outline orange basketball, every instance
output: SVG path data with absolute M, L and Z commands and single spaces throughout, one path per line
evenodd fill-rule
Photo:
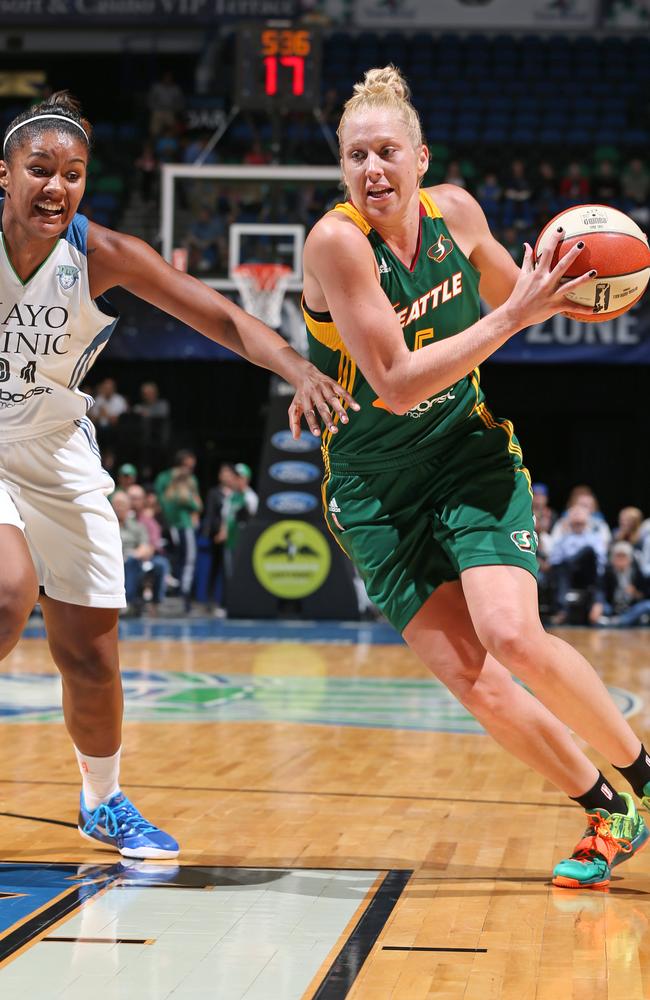
M 552 262 L 553 267 L 577 242 L 584 241 L 585 247 L 565 276 L 564 282 L 593 269 L 597 270 L 597 276 L 567 295 L 570 300 L 592 309 L 592 317 L 565 313 L 581 322 L 600 322 L 612 319 L 627 311 L 641 298 L 650 278 L 650 252 L 646 235 L 632 219 L 624 213 L 608 206 L 588 204 L 573 207 L 560 213 L 548 222 L 540 234 L 535 246 L 535 260 L 550 243 L 558 227 L 564 227 L 564 235 L 555 252 Z

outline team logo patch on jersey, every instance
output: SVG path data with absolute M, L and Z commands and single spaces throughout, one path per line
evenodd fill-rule
M 526 530 L 518 530 L 511 533 L 510 538 L 519 549 L 523 552 L 535 553 L 537 549 L 538 539 L 537 533 Z
M 427 252 L 427 256 L 437 263 L 442 262 L 454 248 L 454 243 L 443 234 L 441 234 L 436 244 L 430 247 Z
M 71 265 L 58 265 L 55 272 L 62 290 L 68 290 L 72 288 L 79 276 L 80 270 L 78 267 Z

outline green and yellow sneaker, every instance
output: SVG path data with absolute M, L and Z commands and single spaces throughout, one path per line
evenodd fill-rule
M 650 836 L 650 832 L 638 812 L 631 796 L 626 793 L 620 793 L 628 807 L 627 814 L 609 813 L 605 810 L 596 810 L 588 815 L 588 827 L 570 858 L 560 861 L 553 870 L 552 885 L 567 888 L 604 888 L 609 884 L 612 868 L 631 857 L 643 847 Z

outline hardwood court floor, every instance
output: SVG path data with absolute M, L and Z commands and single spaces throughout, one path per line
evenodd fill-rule
M 253 721 L 131 721 L 126 724 L 122 784 L 144 812 L 181 840 L 183 865 L 310 869 L 414 870 L 350 991 L 339 994 L 352 1000 L 582 1000 L 646 1000 L 650 995 L 650 850 L 618 869 L 608 892 L 570 892 L 551 888 L 548 877 L 555 862 L 570 852 L 583 828 L 582 814 L 549 785 L 479 734 L 278 721 L 282 706 L 274 705 L 272 718 Z M 2 860 L 87 862 L 113 858 L 79 839 L 75 828 L 78 775 L 68 739 L 61 723 L 0 723 Z M 311 677 L 310 699 L 328 679 L 426 679 L 427 673 L 404 646 L 370 646 L 199 642 L 165 640 L 122 642 L 122 662 L 127 670 L 276 678 Z M 642 699 L 631 721 L 642 738 L 650 738 L 650 631 L 572 631 L 562 634 L 590 658 L 607 683 Z M 55 673 L 43 640 L 24 640 L 3 666 L 3 673 L 18 676 Z

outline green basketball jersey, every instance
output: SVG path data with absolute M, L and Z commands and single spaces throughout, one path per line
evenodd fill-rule
M 474 412 L 481 413 L 483 397 L 479 384 L 478 369 L 417 405 L 403 415 L 394 414 L 378 397 L 347 350 L 329 313 L 312 312 L 304 302 L 303 310 L 308 333 L 310 361 L 353 394 L 362 409 L 358 412 L 348 410 L 349 424 L 340 427 L 337 435 L 323 432 L 324 459 L 358 470 L 385 467 L 408 467 L 420 451 L 431 453 Z M 480 317 L 479 290 L 480 274 L 454 242 L 435 203 L 425 191 L 420 191 L 421 226 L 418 249 L 411 269 L 400 261 L 379 235 L 350 203 L 336 205 L 335 210 L 345 214 L 355 222 L 368 238 L 377 262 L 381 284 L 399 319 L 407 346 L 413 351 L 433 342 L 455 335 L 475 323 Z

